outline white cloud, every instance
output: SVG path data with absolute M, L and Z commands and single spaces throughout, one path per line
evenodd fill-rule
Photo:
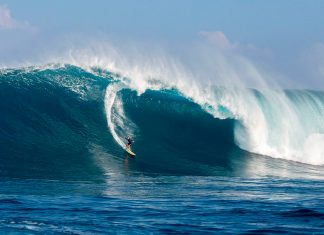
M 6 30 L 15 29 L 25 29 L 32 28 L 28 22 L 22 22 L 17 20 L 12 17 L 10 9 L 5 5 L 0 5 L 0 29 L 8 29 Z
M 202 31 L 198 34 L 201 36 L 202 36 L 208 40 L 208 42 L 216 46 L 221 49 L 232 49 L 236 47 L 237 45 L 237 44 L 230 42 L 230 41 L 223 32 L 219 31 Z
M 221 50 L 230 50 L 238 52 L 242 54 L 255 55 L 256 55 L 269 58 L 273 56 L 271 51 L 269 49 L 263 48 L 259 48 L 254 45 L 250 43 L 249 44 L 237 42 L 231 42 L 225 34 L 221 31 L 202 31 L 198 33 L 198 34 L 208 41 L 208 43 L 212 45 Z

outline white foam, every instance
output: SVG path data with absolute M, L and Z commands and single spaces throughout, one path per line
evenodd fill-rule
M 115 126 L 112 120 L 112 109 L 116 98 L 116 94 L 119 89 L 118 85 L 114 84 L 112 85 L 111 85 L 106 89 L 105 100 L 105 108 L 107 119 L 108 125 L 110 132 L 117 143 L 123 148 L 125 148 L 125 145 L 121 138 L 118 136 L 115 130 Z

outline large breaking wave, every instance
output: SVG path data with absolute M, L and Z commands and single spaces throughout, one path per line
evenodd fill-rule
M 167 84 L 155 78 L 146 81 L 139 90 L 139 83 L 134 86 L 132 78 L 117 74 L 95 67 L 84 69 L 75 66 L 63 64 L 46 66 L 42 68 L 30 67 L 19 69 L 2 69 L 0 75 L 0 107 L 1 111 L 0 124 L 0 142 L 1 148 L 0 171 L 1 175 L 8 176 L 35 174 L 41 176 L 46 174 L 75 176 L 81 174 L 86 178 L 94 176 L 96 172 L 105 170 L 100 165 L 112 166 L 112 162 L 107 163 L 106 159 L 117 159 L 123 158 L 124 136 L 132 136 L 135 140 L 134 149 L 138 157 L 131 167 L 139 171 L 165 172 L 180 174 L 213 174 L 220 169 L 229 170 L 233 168 L 233 162 L 242 161 L 246 158 L 261 155 L 316 165 L 324 165 L 324 93 L 319 91 L 301 90 L 288 90 L 252 89 L 233 87 L 212 86 L 188 89 L 182 84 Z M 96 162 L 88 156 L 97 155 Z

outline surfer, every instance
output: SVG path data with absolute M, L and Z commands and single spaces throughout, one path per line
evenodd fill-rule
M 127 148 L 131 149 L 130 148 L 133 143 L 133 140 L 129 137 L 126 138 L 127 142 L 126 147 Z
M 124 138 L 128 141 L 127 142 L 125 147 L 127 148 L 125 150 L 128 154 L 130 156 L 134 158 L 136 155 L 135 153 L 131 151 L 131 148 L 130 148 L 134 141 L 133 140 L 131 137 Z

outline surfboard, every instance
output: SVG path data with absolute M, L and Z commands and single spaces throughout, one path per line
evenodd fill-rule
M 135 157 L 137 155 L 133 152 L 132 152 L 130 148 L 126 148 L 125 150 L 131 157 Z

